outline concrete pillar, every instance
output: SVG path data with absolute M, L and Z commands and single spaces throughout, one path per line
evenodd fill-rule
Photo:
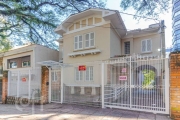
M 71 86 L 71 94 L 74 94 L 74 86 Z
M 90 94 L 95 95 L 96 95 L 96 88 L 94 87 L 92 87 L 92 93 Z
M 80 94 L 85 94 L 85 92 L 84 87 L 81 87 L 81 91 Z

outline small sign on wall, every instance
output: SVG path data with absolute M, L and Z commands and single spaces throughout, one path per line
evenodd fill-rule
M 127 80 L 127 76 L 119 76 L 119 80 Z
M 126 73 L 126 68 L 122 68 L 121 72 L 124 73 Z
M 86 66 L 85 65 L 81 65 L 80 67 L 79 65 L 79 71 L 85 71 L 86 70 Z
M 22 82 L 26 82 L 26 78 L 22 78 Z

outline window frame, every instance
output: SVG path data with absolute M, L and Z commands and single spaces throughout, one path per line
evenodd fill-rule
M 83 39 L 83 35 L 79 35 L 76 35 L 74 38 L 74 50 L 81 50 L 84 49 Z M 81 36 L 82 38 L 82 48 L 79 48 L 79 42 L 80 44 L 79 40 L 79 37 Z M 76 43 L 75 39 L 77 37 L 78 38 Z M 75 45 L 76 45 L 77 42 L 77 49 L 76 49 Z
M 53 70 L 52 72 L 51 70 L 51 81 L 55 82 L 58 81 L 57 70 Z M 52 77 L 52 73 L 53 75 L 53 80 Z
M 85 81 L 93 81 L 94 79 L 94 71 L 93 66 L 88 66 L 86 67 L 85 76 Z M 89 69 L 88 73 L 89 71 L 89 78 L 87 80 L 87 75 L 86 77 L 87 73 L 87 69 Z M 92 80 L 91 77 L 91 67 L 92 69 Z
M 9 62 L 9 68 L 11 69 L 18 68 L 17 62 L 15 61 L 11 61 L 13 62 Z M 11 67 L 11 63 L 16 63 L 16 67 Z
M 30 61 L 26 61 L 22 61 L 22 65 L 23 69 L 25 67 L 30 67 L 31 65 Z M 28 62 L 27 63 L 28 66 L 24 66 L 23 64 L 24 62 Z
M 82 81 L 83 81 L 84 75 L 83 76 L 83 71 L 79 71 L 78 67 L 75 67 L 75 71 L 74 74 L 75 72 L 74 77 L 75 81 Z M 78 78 L 80 79 L 75 79 L 77 78 L 76 75 L 77 75 L 76 72 L 78 72 Z M 81 73 L 82 75 L 82 80 L 81 79 Z
M 132 52 L 130 51 L 131 49 L 130 45 L 131 45 L 130 41 L 125 41 L 124 44 L 124 54 L 128 55 Z M 129 54 L 126 54 L 126 49 L 125 44 L 128 43 L 129 43 Z
M 89 32 L 90 33 L 85 33 L 84 36 L 84 48 L 87 48 L 85 49 L 90 48 L 91 48 L 95 47 L 95 32 Z M 91 40 L 93 39 L 90 39 L 92 37 L 90 37 L 92 33 L 94 34 L 94 40 L 93 38 L 94 42 L 94 45 L 92 47 L 91 44 Z M 87 39 L 86 41 L 86 35 L 89 34 L 89 38 L 88 42 L 89 40 L 89 45 L 90 46 L 86 47 L 86 43 Z
M 152 44 L 152 40 L 150 39 L 145 39 L 145 40 L 141 40 L 141 53 L 148 53 L 152 52 Z M 151 49 L 150 47 L 151 50 L 149 51 L 147 51 L 147 41 L 150 40 L 151 44 Z M 145 41 L 146 45 L 145 43 L 146 46 L 145 47 L 146 50 L 144 51 L 142 51 L 143 44 L 142 46 L 143 41 Z

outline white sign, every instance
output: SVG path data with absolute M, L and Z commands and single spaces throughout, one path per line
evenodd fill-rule
M 119 80 L 127 80 L 127 76 L 119 76 Z

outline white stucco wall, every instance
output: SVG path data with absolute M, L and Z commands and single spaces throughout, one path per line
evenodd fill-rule
M 119 36 L 115 30 L 111 29 L 110 30 L 110 57 L 114 57 L 116 55 L 121 55 L 121 40 Z
M 42 65 L 37 64 L 37 62 L 48 61 L 48 60 L 57 61 L 58 63 L 59 59 L 59 51 L 54 50 L 49 48 L 47 48 L 43 46 L 37 45 L 36 47 L 35 45 L 34 52 L 34 57 L 35 55 L 34 59 L 35 63 L 34 63 L 36 67 L 40 67 Z

